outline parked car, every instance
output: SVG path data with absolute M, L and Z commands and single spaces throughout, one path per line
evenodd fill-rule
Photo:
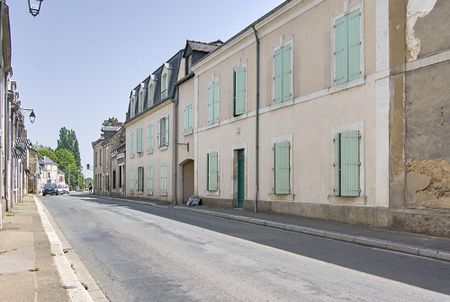
M 50 195 L 58 195 L 58 186 L 54 183 L 46 183 L 48 184 L 44 184 L 44 186 L 42 190 L 42 195 L 45 196 L 49 194 Z
M 68 186 L 64 184 L 61 184 L 57 186 L 59 187 L 58 190 L 61 191 L 61 194 L 69 194 L 69 190 Z

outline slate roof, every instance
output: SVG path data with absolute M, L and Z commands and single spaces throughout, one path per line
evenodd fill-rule
M 198 41 L 191 40 L 187 40 L 187 45 L 194 51 L 208 52 L 208 53 L 214 50 L 218 47 L 224 43 L 220 40 L 215 41 L 207 43 Z
M 145 83 L 147 87 L 152 75 L 156 78 L 154 90 L 155 94 L 153 100 L 153 104 L 149 108 L 148 99 L 148 89 L 145 90 L 144 100 L 143 105 L 143 110 L 140 114 L 136 114 L 133 118 L 141 114 L 142 114 L 148 110 L 157 106 L 163 102 L 168 99 L 174 99 L 176 90 L 176 84 L 179 72 L 181 61 L 183 57 L 184 50 L 179 50 L 174 56 L 164 63 L 145 79 L 136 86 L 130 93 L 130 98 L 128 106 L 128 110 L 126 116 L 126 122 L 132 119 L 130 117 L 131 101 L 131 97 L 133 93 L 133 90 L 136 91 L 135 114 L 138 112 L 139 94 L 141 83 Z M 161 75 L 164 69 L 164 64 L 169 63 L 171 67 L 171 75 L 169 79 L 169 85 L 168 89 L 167 98 L 161 99 Z
M 50 158 L 46 156 L 44 156 L 42 160 L 39 160 L 39 164 L 41 165 L 50 164 L 55 164 L 55 162 Z

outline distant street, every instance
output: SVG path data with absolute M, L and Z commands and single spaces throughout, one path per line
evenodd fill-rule
M 128 202 L 80 194 L 74 195 L 40 197 L 63 232 L 104 292 L 111 301 L 450 301 L 450 263 L 369 248 L 321 238 L 171 209 L 167 207 Z

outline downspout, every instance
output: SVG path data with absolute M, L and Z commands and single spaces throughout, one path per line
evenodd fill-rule
M 252 27 L 255 36 L 256 46 L 256 133 L 255 150 L 256 172 L 255 182 L 256 186 L 255 198 L 254 211 L 256 213 L 258 212 L 259 184 L 259 124 L 260 92 L 260 42 L 257 31 L 254 24 Z
M 173 152 L 172 156 L 173 174 L 173 186 L 172 191 L 173 189 L 172 202 L 172 208 L 177 202 L 177 184 L 178 152 L 177 153 L 178 147 L 177 143 L 178 141 L 178 112 L 179 94 L 179 90 L 178 86 L 176 86 L 175 93 L 174 105 L 173 114 L 174 128 L 173 133 L 174 131 L 173 140 Z

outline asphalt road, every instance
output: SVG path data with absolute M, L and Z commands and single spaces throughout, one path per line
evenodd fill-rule
M 198 214 L 189 213 L 165 207 L 82 195 L 40 197 L 61 229 L 104 292 L 111 301 L 450 301 L 450 263 L 371 248 L 285 231 Z

